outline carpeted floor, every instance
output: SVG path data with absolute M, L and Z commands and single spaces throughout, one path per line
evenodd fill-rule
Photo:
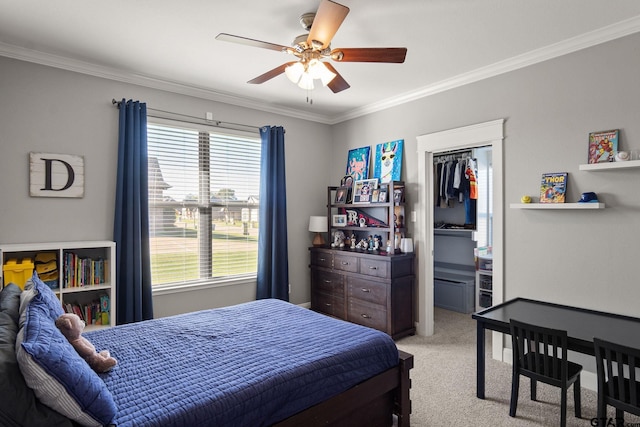
M 486 365 L 486 400 L 476 399 L 476 324 L 470 315 L 435 308 L 435 334 L 429 337 L 411 336 L 397 341 L 398 348 L 413 354 L 415 367 L 411 372 L 412 385 L 411 394 L 412 406 L 411 425 L 416 427 L 431 426 L 560 426 L 560 392 L 558 388 L 538 383 L 538 401 L 530 401 L 530 381 L 522 376 L 516 419 L 508 416 L 509 410 L 511 383 L 511 365 L 493 360 L 488 354 Z M 571 386 L 568 395 L 567 426 L 592 426 L 591 419 L 596 416 L 596 392 L 582 388 L 582 419 L 574 417 L 573 390 Z M 640 418 L 625 413 L 625 426 L 640 426 Z M 608 417 L 615 417 L 614 411 L 610 406 Z M 491 340 L 491 334 L 487 332 L 487 341 Z M 491 346 L 489 341 L 486 346 L 490 352 Z

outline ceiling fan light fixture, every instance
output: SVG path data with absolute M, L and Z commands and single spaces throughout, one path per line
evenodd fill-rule
M 314 89 L 313 78 L 308 72 L 304 72 L 306 73 L 303 73 L 298 84 L 299 87 L 305 90 L 312 90 Z
M 303 64 L 301 62 L 297 62 L 285 68 L 285 73 L 289 80 L 295 84 L 298 84 L 302 76 L 305 71 Z
M 321 80 L 323 86 L 327 86 L 336 76 L 336 73 L 333 72 L 326 67 L 325 63 L 318 61 L 314 71 L 316 76 Z

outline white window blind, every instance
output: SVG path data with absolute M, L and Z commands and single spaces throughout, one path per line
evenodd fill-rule
M 153 286 L 208 283 L 219 280 L 256 274 L 260 167 L 260 138 L 216 133 L 207 130 L 148 123 L 150 242 L 152 280 Z

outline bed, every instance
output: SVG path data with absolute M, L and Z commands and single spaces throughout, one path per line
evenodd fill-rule
M 389 336 L 379 331 L 331 318 L 280 300 L 262 300 L 219 309 L 207 310 L 93 331 L 83 334 L 99 349 L 108 349 L 119 362 L 109 373 L 94 374 L 52 323 L 62 313 L 57 297 L 35 277 L 24 293 L 10 285 L 0 292 L 0 402 L 0 425 L 59 426 L 91 425 L 136 426 L 325 426 L 409 426 L 409 371 L 413 365 L 413 356 L 398 350 Z M 9 351 L 13 343 L 13 356 Z

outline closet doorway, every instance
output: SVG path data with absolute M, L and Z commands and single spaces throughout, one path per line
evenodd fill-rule
M 493 270 L 493 305 L 503 301 L 503 153 L 503 118 L 489 122 L 423 135 L 417 137 L 419 180 L 419 205 L 422 209 L 417 225 L 416 236 L 416 254 L 418 258 L 418 318 L 417 331 L 419 335 L 432 335 L 434 328 L 434 226 L 435 218 L 434 213 L 436 198 L 433 178 L 434 174 L 434 157 L 448 152 L 474 149 L 480 147 L 487 147 L 491 153 L 491 163 L 493 167 L 492 185 L 493 193 L 491 210 L 493 214 L 492 226 Z M 493 357 L 501 361 L 502 343 L 501 335 L 494 336 L 492 342 Z

